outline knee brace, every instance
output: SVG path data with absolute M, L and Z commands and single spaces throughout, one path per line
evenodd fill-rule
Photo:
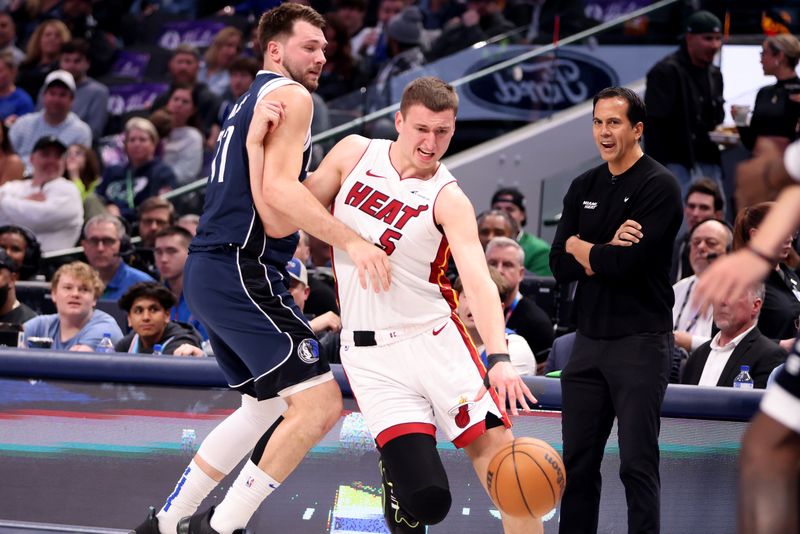
M 285 401 L 279 398 L 258 401 L 253 397 L 246 395 L 242 395 L 242 405 L 211 431 L 199 448 L 198 455 L 213 467 L 224 474 L 228 474 L 256 445 L 260 438 L 264 436 L 265 430 L 270 428 L 287 408 Z
M 425 434 L 408 434 L 392 439 L 379 449 L 383 462 L 390 480 L 393 484 L 400 507 L 416 519 L 425 524 L 435 524 L 440 522 L 447 516 L 452 502 L 447 476 L 436 448 L 435 437 Z

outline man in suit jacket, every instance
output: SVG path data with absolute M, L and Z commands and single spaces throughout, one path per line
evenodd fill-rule
M 710 341 L 705 343 L 692 353 L 687 361 L 681 383 L 708 386 L 732 386 L 735 377 L 739 374 L 741 365 L 749 365 L 755 388 L 766 388 L 767 380 L 772 370 L 786 359 L 786 352 L 775 343 L 761 334 L 756 325 L 764 296 L 764 284 L 759 284 L 735 301 L 725 301 L 714 307 L 714 322 L 720 330 Z

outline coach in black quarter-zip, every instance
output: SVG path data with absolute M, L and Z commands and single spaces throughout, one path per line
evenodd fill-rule
M 681 198 L 675 177 L 664 167 L 643 152 L 639 144 L 644 128 L 645 108 L 640 96 L 626 88 L 614 87 L 600 91 L 594 98 L 593 133 L 603 164 L 574 179 L 564 200 L 562 216 L 551 251 L 550 266 L 559 283 L 578 281 L 575 303 L 578 329 L 573 353 L 562 374 L 564 457 L 568 482 L 561 506 L 560 533 L 597 532 L 601 484 L 600 465 L 613 421 L 617 417 L 621 465 L 620 476 L 627 492 L 629 533 L 657 533 L 660 527 L 660 490 L 658 438 L 660 427 L 660 409 L 667 384 L 673 343 L 671 313 L 674 298 L 669 279 L 672 246 L 681 222 Z

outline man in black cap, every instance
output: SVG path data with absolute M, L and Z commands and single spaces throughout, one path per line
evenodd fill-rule
M 0 323 L 8 323 L 14 325 L 21 325 L 37 315 L 31 308 L 17 300 L 15 289 L 15 283 L 17 279 L 17 271 L 19 266 L 11 259 L 3 249 L 0 249 Z
M 522 230 L 527 221 L 523 194 L 517 188 L 511 187 L 499 188 L 493 195 L 491 201 L 491 208 L 505 211 L 517 222 L 520 230 L 515 238 L 525 253 L 525 269 L 539 276 L 552 276 L 549 264 L 550 245 L 545 241 Z
M 701 177 L 713 178 L 722 188 L 719 147 L 708 136 L 723 119 L 723 79 L 719 68 L 712 63 L 722 45 L 722 25 L 719 19 L 710 12 L 701 10 L 692 14 L 686 21 L 684 39 L 678 51 L 666 57 L 653 66 L 647 75 L 645 102 L 647 111 L 647 129 L 645 133 L 645 149 L 648 154 L 670 170 L 676 177 L 681 188 L 681 197 L 685 199 L 690 183 Z
M 23 226 L 33 231 L 40 243 L 43 252 L 47 252 L 72 247 L 76 244 L 83 222 L 84 211 L 80 193 L 75 184 L 63 177 L 65 145 L 55 136 L 46 136 L 38 139 L 33 147 L 30 159 L 32 170 L 31 180 L 14 180 L 0 186 L 0 225 L 11 224 Z

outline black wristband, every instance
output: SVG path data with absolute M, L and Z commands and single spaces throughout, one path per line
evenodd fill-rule
M 511 362 L 510 355 L 507 353 L 495 353 L 487 355 L 487 367 L 486 372 L 484 378 L 484 384 L 487 389 L 490 387 L 489 376 L 489 372 L 494 365 L 501 362 Z
M 770 264 L 772 266 L 778 263 L 778 258 L 771 257 L 755 248 L 749 243 L 746 247 L 747 250 L 754 255 Z

